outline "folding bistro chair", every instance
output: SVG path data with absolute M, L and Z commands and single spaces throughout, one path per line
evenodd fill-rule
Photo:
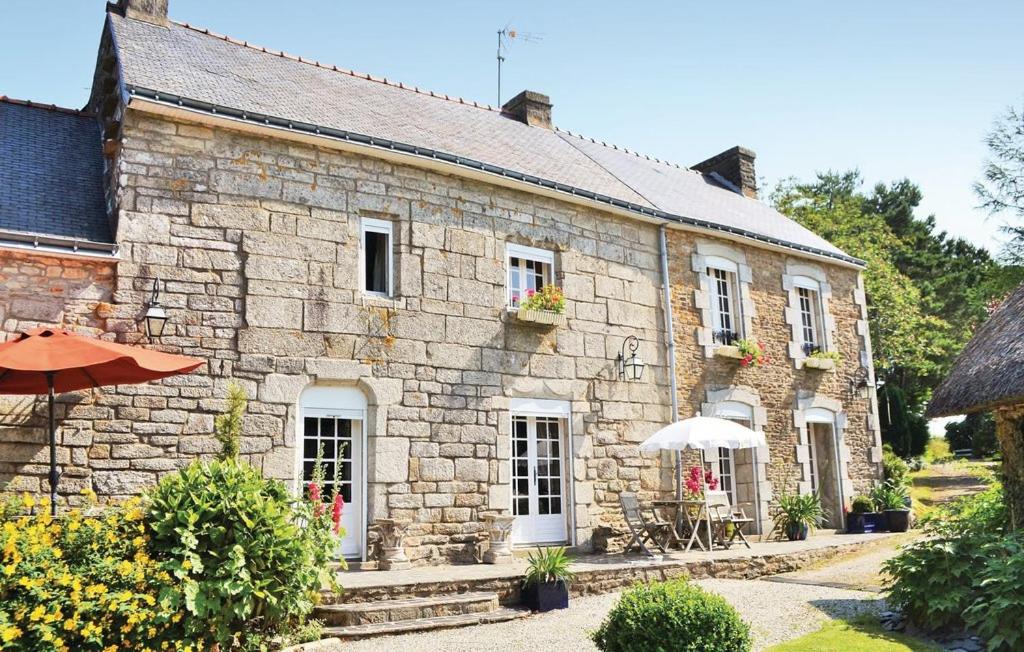
M 728 548 L 734 543 L 737 537 L 749 550 L 750 546 L 741 529 L 754 520 L 747 517 L 741 509 L 733 509 L 726 491 L 707 491 L 706 495 L 708 510 L 708 515 L 717 538 L 722 545 Z M 729 523 L 733 526 L 731 535 L 726 535 Z
M 632 535 L 631 539 L 625 548 L 625 552 L 629 552 L 634 545 L 641 551 L 648 555 L 653 556 L 651 552 L 644 543 L 653 542 L 662 553 L 666 552 L 665 543 L 671 535 L 673 527 L 670 523 L 659 518 L 652 508 L 641 508 L 635 493 L 620 493 L 620 501 L 625 521 Z

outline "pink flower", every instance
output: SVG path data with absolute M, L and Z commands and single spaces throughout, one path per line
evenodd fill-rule
M 340 528 L 342 512 L 345 503 L 343 498 L 339 492 L 334 498 L 332 510 L 333 531 L 336 535 L 340 532 Z
M 324 512 L 324 506 L 321 497 L 321 491 L 319 486 L 314 482 L 309 483 L 309 494 L 311 502 L 314 504 L 314 516 L 318 517 Z
M 527 297 L 531 298 L 535 295 L 536 291 L 532 289 L 528 289 L 527 292 Z

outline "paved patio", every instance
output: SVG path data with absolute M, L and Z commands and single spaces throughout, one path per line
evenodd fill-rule
M 712 577 L 751 578 L 791 571 L 894 535 L 883 533 L 854 535 L 822 533 L 801 542 L 777 541 L 751 542 L 752 547 L 734 546 L 728 550 L 682 552 L 673 551 L 656 558 L 635 554 L 579 555 L 571 565 L 578 578 L 572 585 L 573 593 L 579 595 L 603 593 L 636 582 L 687 575 L 696 578 Z M 518 585 L 527 567 L 527 560 L 518 558 L 514 562 L 501 565 L 477 564 L 428 566 L 389 571 L 355 570 L 342 573 L 339 578 L 344 590 L 339 599 L 347 602 L 441 593 L 455 593 L 471 590 L 495 590 L 501 595 L 503 604 L 518 599 Z

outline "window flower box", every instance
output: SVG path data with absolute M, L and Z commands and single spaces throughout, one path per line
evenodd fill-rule
M 565 308 L 565 300 L 561 289 L 553 285 L 544 285 L 540 291 L 528 290 L 526 297 L 519 302 L 516 313 L 517 318 L 521 321 L 554 326 L 563 326 L 567 323 L 564 312 Z
M 741 359 L 745 356 L 740 351 L 739 347 L 735 345 L 719 345 L 714 350 L 714 355 L 718 357 L 722 357 L 734 359 Z
M 804 367 L 806 368 L 824 371 L 831 371 L 835 369 L 837 364 L 841 359 L 839 353 L 834 351 L 823 351 L 817 348 L 804 359 Z
M 540 310 L 521 307 L 514 313 L 518 320 L 524 322 L 530 322 L 543 325 L 562 326 L 566 325 L 567 321 L 565 314 L 547 310 Z
M 740 361 L 740 365 L 744 367 L 759 367 L 769 363 L 770 359 L 765 353 L 763 344 L 755 340 L 747 338 L 739 340 L 735 344 L 719 345 L 714 350 L 714 355 L 727 358 L 736 359 Z

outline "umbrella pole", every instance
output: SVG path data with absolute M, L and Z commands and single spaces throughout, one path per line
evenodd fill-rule
M 48 407 L 49 441 L 50 467 L 49 475 L 51 502 L 51 516 L 56 516 L 57 510 L 57 495 L 58 477 L 56 453 L 56 434 L 54 412 L 54 404 L 55 400 L 54 391 L 54 372 L 46 372 L 48 388 Z
M 751 449 L 752 453 L 752 457 L 754 488 L 754 504 L 755 518 L 757 519 L 756 528 L 757 535 L 762 535 L 761 508 L 759 489 L 759 485 L 760 481 L 758 473 L 757 452 L 756 446 Z
M 705 467 L 706 463 L 704 449 L 700 448 L 700 474 L 703 490 L 703 494 L 705 505 L 705 514 L 707 526 L 708 540 L 708 552 L 712 551 L 714 547 L 714 540 L 713 542 L 709 502 L 707 494 L 708 490 L 706 479 L 706 471 Z M 698 522 L 697 527 L 700 527 Z

